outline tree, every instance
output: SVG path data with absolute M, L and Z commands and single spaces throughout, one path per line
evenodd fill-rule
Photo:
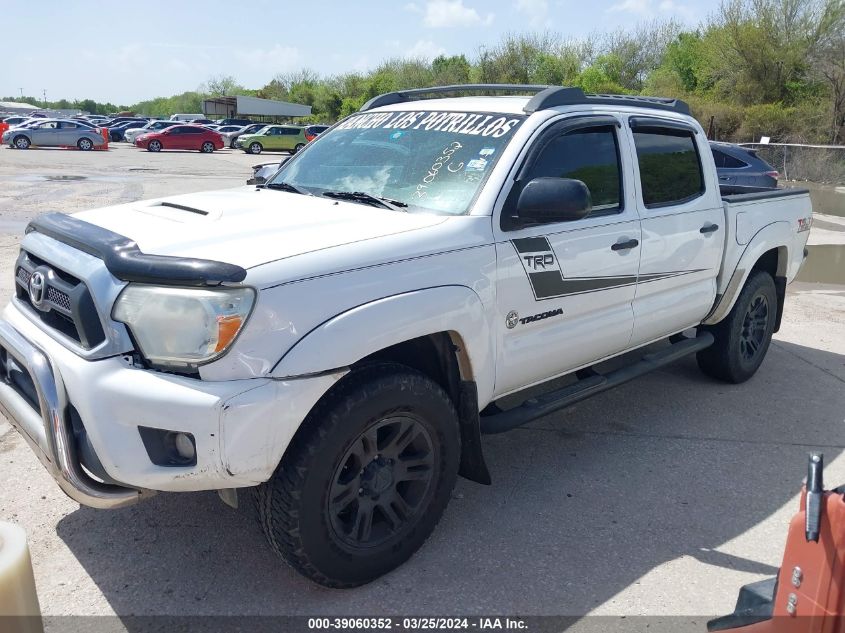
M 831 97 L 830 143 L 836 144 L 843 141 L 843 128 L 845 128 L 845 2 L 841 1 L 828 3 L 823 18 L 824 28 L 820 29 L 822 33 L 814 48 L 810 57 L 811 71 L 814 76 L 827 84 Z
M 219 96 L 236 95 L 242 93 L 244 89 L 236 80 L 234 77 L 221 75 L 208 79 L 204 86 L 201 86 L 198 92 L 203 92 L 213 97 Z

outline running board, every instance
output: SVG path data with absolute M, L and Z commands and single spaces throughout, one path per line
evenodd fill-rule
M 495 434 L 505 432 L 552 413 L 599 393 L 629 381 L 673 362 L 685 356 L 703 350 L 714 343 L 713 335 L 708 332 L 701 332 L 694 338 L 683 337 L 666 348 L 647 355 L 636 362 L 603 375 L 591 371 L 583 372 L 585 377 L 559 390 L 529 399 L 522 404 L 508 410 L 481 416 L 480 421 L 482 434 Z

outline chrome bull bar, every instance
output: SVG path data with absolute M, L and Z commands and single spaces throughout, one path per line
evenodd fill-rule
M 7 356 L 6 364 L 12 360 L 31 377 L 37 396 L 40 412 L 7 380 L 8 376 L 0 375 L 0 410 L 27 441 L 43 465 L 69 497 L 83 505 L 98 508 L 116 508 L 132 505 L 151 492 L 101 482 L 93 478 L 83 469 L 77 453 L 75 439 L 66 417 L 68 402 L 61 374 L 42 350 L 29 341 L 7 322 L 0 320 L 0 346 Z

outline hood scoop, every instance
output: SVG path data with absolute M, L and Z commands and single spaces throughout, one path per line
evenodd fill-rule
M 182 223 L 194 221 L 202 219 L 215 219 L 219 218 L 222 212 L 218 211 L 211 211 L 191 206 L 168 201 L 154 201 L 150 204 L 141 206 L 137 208 L 139 212 Z
M 200 215 L 207 216 L 208 212 L 206 211 L 187 206 L 165 201 L 158 205 L 162 207 L 167 207 L 198 214 Z

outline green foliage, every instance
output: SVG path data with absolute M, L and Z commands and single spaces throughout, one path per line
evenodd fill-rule
M 246 89 L 232 76 L 212 77 L 195 91 L 144 101 L 130 107 L 96 103 L 92 100 L 52 102 L 51 107 L 70 107 L 94 113 L 106 113 L 129 109 L 145 115 L 165 117 L 177 112 L 201 112 L 201 101 L 211 95 L 250 94 L 259 97 L 311 105 L 312 115 L 300 121 L 331 123 L 358 110 L 370 98 L 393 90 L 468 83 L 540 84 L 577 86 L 591 93 L 647 94 L 681 98 L 689 102 L 693 113 L 708 130 L 711 120 L 717 139 L 750 141 L 764 135 L 776 140 L 808 142 L 841 142 L 845 134 L 845 0 L 726 0 L 712 16 L 695 30 L 685 31 L 674 21 L 651 21 L 627 30 L 593 34 L 585 39 L 564 41 L 554 33 L 510 33 L 494 44 L 484 44 L 471 57 L 464 54 L 423 59 L 387 59 L 373 70 L 324 77 L 309 69 L 277 75 L 259 89 Z
M 751 141 L 758 141 L 761 136 L 770 136 L 773 141 L 782 141 L 790 139 L 797 126 L 796 107 L 786 107 L 781 103 L 755 105 L 745 108 L 742 125 L 737 133 L 739 139 Z

